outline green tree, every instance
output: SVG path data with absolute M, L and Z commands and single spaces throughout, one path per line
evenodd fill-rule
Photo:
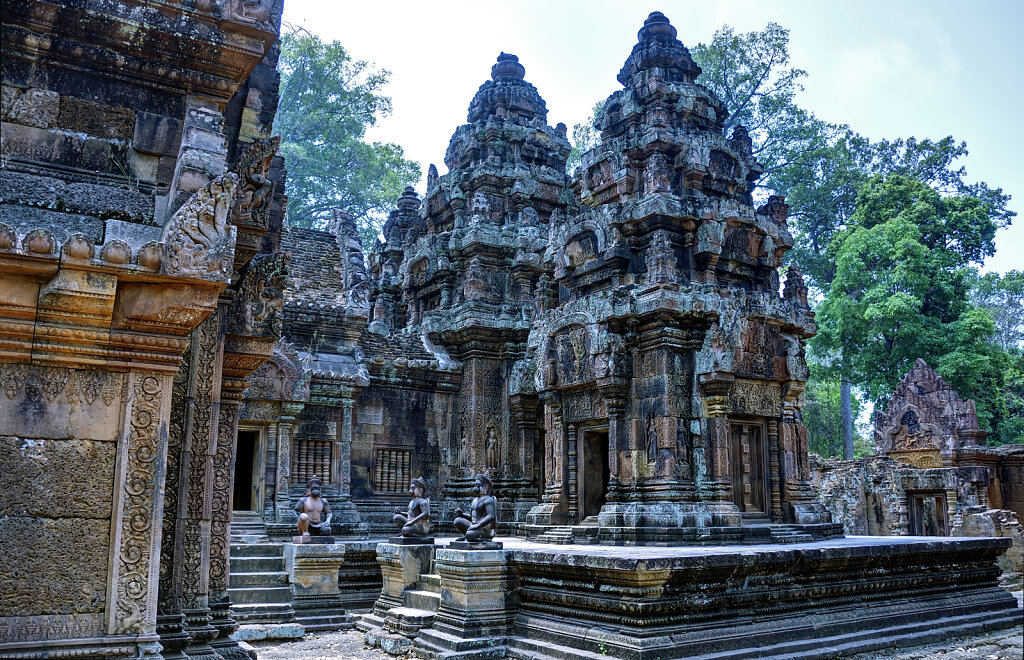
M 391 99 L 381 93 L 390 75 L 387 70 L 376 70 L 367 62 L 354 59 L 338 41 L 327 43 L 302 29 L 290 28 L 282 36 L 278 69 L 281 75 L 280 99 L 273 129 L 282 135 L 281 153 L 285 156 L 288 170 L 288 221 L 296 226 L 323 227 L 334 208 L 340 208 L 354 215 L 365 245 L 369 246 L 376 237 L 382 222 L 405 187 L 419 181 L 419 164 L 406 159 L 400 145 L 379 142 L 368 143 L 364 139 L 367 129 L 391 111 Z
M 844 455 L 842 432 L 842 420 L 841 381 L 835 370 L 830 369 L 820 361 L 809 359 L 810 374 L 805 393 L 806 403 L 802 413 L 802 419 L 808 433 L 808 444 L 810 451 L 826 457 L 840 457 Z M 861 452 L 854 451 L 853 456 L 870 453 L 871 443 L 860 433 L 855 433 L 853 438 L 854 446 L 860 448 Z M 851 399 L 852 418 L 858 418 L 862 411 L 863 403 L 854 395 Z
M 789 67 L 789 31 L 775 23 L 768 23 L 764 30 L 738 34 L 732 27 L 725 25 L 714 34 L 709 44 L 699 43 L 692 49 L 693 60 L 703 69 L 698 81 L 714 93 L 725 105 L 730 114 L 723 125 L 727 134 L 740 124 L 747 128 L 753 142 L 753 153 L 764 168 L 762 185 L 780 170 L 801 164 L 818 150 L 826 147 L 830 139 L 841 131 L 841 127 L 822 121 L 795 103 L 796 94 L 803 89 L 801 82 L 808 74 L 802 69 Z
M 991 272 L 977 279 L 974 283 L 972 298 L 973 303 L 989 312 L 993 317 L 995 325 L 995 341 L 1007 352 L 1019 351 L 1024 348 L 1024 271 L 1012 270 L 1001 276 L 997 273 Z
M 993 252 L 994 221 L 988 216 L 985 203 L 967 194 L 943 197 L 926 184 L 899 174 L 874 178 L 860 190 L 850 225 L 834 238 L 835 276 L 818 312 L 819 334 L 814 340 L 816 349 L 842 353 L 841 370 L 864 388 L 869 398 L 877 404 L 883 403 L 916 358 L 924 358 L 964 396 L 975 399 L 981 428 L 992 431 L 1004 415 L 1001 394 L 1008 364 L 1005 351 L 990 341 L 995 327 L 990 314 L 970 304 L 971 266 Z

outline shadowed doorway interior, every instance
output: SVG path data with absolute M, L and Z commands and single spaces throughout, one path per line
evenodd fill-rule
M 256 452 L 260 432 L 251 430 L 239 430 L 234 475 L 233 502 L 233 511 L 250 511 L 256 509 L 253 474 L 256 461 Z

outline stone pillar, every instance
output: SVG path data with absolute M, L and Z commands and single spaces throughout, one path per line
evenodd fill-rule
M 436 570 L 440 577 L 442 599 L 432 627 L 422 630 L 414 642 L 414 648 L 426 653 L 427 657 L 443 657 L 472 651 L 476 657 L 486 657 L 486 650 L 501 645 L 502 638 L 510 634 L 517 606 L 516 583 L 508 552 L 504 550 L 461 550 L 446 548 L 437 548 L 435 560 Z
M 778 419 L 768 419 L 769 464 L 769 480 L 771 515 L 773 522 L 781 522 L 783 518 L 781 502 L 781 481 L 779 455 Z
M 132 371 L 127 375 L 126 396 L 122 404 L 122 421 L 117 446 L 114 497 L 110 568 L 106 609 L 107 619 L 106 632 L 110 635 L 138 634 L 137 643 L 142 654 L 159 652 L 156 624 L 160 542 L 159 523 L 163 508 L 164 464 L 167 456 L 164 437 L 169 419 L 173 374 L 159 371 Z
M 285 543 L 284 548 L 284 559 L 292 594 L 292 600 L 297 622 L 303 625 L 307 632 L 322 630 L 337 630 L 353 627 L 351 616 L 346 613 L 341 603 L 338 579 L 339 571 L 344 561 L 346 545 L 334 543 L 327 544 L 321 543 L 300 544 Z
M 545 437 L 544 462 L 545 489 L 541 503 L 531 509 L 527 517 L 527 523 L 541 525 L 562 524 L 566 521 L 567 504 L 564 490 L 566 461 L 563 454 L 565 450 L 564 427 L 562 420 L 560 400 L 554 395 L 545 400 L 548 432 Z
M 621 489 L 619 477 L 621 468 L 620 463 L 621 454 L 628 446 L 628 438 L 625 433 L 624 422 L 625 400 L 620 398 L 606 398 L 609 423 L 608 458 L 610 479 L 607 488 L 606 501 L 612 502 L 621 500 Z
M 187 460 L 183 461 L 185 419 L 188 413 L 188 393 L 194 347 L 191 342 L 173 379 L 171 410 L 168 433 L 167 467 L 165 485 L 165 502 L 162 521 L 162 528 L 157 628 L 165 660 L 178 660 L 187 658 L 183 652 L 191 640 L 185 629 L 185 622 L 182 607 L 182 574 L 183 538 L 181 532 L 185 518 L 180 514 L 182 509 L 182 494 L 187 492 L 189 465 Z
M 729 419 L 728 394 L 734 379 L 732 374 L 716 373 L 701 375 L 700 382 L 704 400 L 705 424 L 703 458 L 696 456 L 698 496 L 712 515 L 713 526 L 734 526 L 740 524 L 741 518 L 738 508 L 733 501 L 731 432 Z
M 574 524 L 580 521 L 579 500 L 578 465 L 578 424 L 570 423 L 567 430 L 567 455 L 568 505 L 567 520 L 568 524 Z
M 234 468 L 237 446 L 237 434 L 240 402 L 248 382 L 243 379 L 226 378 L 222 381 L 216 450 L 213 460 L 213 499 L 209 572 L 209 604 L 211 612 L 211 624 L 217 631 L 217 636 L 211 643 L 211 647 L 223 657 L 229 660 L 245 660 L 249 657 L 230 636 L 239 627 L 231 616 L 230 599 L 227 592 L 230 569 L 230 524 L 232 509 Z
M 291 479 L 291 472 L 292 438 L 294 434 L 296 420 L 302 411 L 305 403 L 293 402 L 283 402 L 281 406 L 281 415 L 277 424 L 278 438 L 277 473 L 276 508 L 275 521 L 279 523 L 291 522 L 295 515 L 288 493 Z
M 217 629 L 212 626 L 209 602 L 209 572 L 212 531 L 214 457 L 217 450 L 223 346 L 220 314 L 214 314 L 192 333 L 193 349 L 184 429 L 183 468 L 187 465 L 189 475 L 187 480 L 182 480 L 181 504 L 184 510 L 181 524 L 183 543 L 181 564 L 183 612 L 190 643 L 185 652 L 189 658 L 218 658 L 208 643 L 217 637 Z

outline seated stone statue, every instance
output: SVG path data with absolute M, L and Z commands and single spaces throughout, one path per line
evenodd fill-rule
M 307 484 L 306 495 L 298 501 L 294 508 L 299 515 L 298 520 L 298 528 L 301 536 L 329 536 L 331 532 L 330 522 L 331 518 L 330 506 L 326 499 L 321 498 L 322 481 L 314 475 Z
M 430 500 L 424 497 L 426 486 L 421 476 L 412 480 L 410 489 L 410 493 L 413 497 L 404 513 L 400 508 L 393 518 L 395 524 L 401 528 L 401 536 L 406 537 L 423 537 L 430 533 Z
M 495 535 L 497 523 L 496 498 L 490 495 L 492 484 L 491 480 L 485 475 L 477 475 L 475 485 L 478 496 L 472 501 L 469 519 L 460 509 L 455 511 L 456 517 L 452 524 L 462 536 L 458 540 L 462 541 L 477 542 L 490 541 Z

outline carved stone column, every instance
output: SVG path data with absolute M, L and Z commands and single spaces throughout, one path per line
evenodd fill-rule
M 158 651 L 156 628 L 157 595 L 159 572 L 159 522 L 163 507 L 163 465 L 166 458 L 166 445 L 162 438 L 165 433 L 170 409 L 172 374 L 158 371 L 133 371 L 128 374 L 121 426 L 117 447 L 115 483 L 120 485 L 114 493 L 111 566 L 107 596 L 107 635 L 138 634 L 138 643 L 143 653 Z
M 716 525 L 728 526 L 740 524 L 741 516 L 733 500 L 731 431 L 728 415 L 728 394 L 734 380 L 733 375 L 718 372 L 701 375 L 700 386 L 704 398 L 705 418 L 704 449 L 695 451 L 703 454 L 703 461 L 701 456 L 696 456 L 698 495 L 712 515 Z
M 778 420 L 771 418 L 768 422 L 769 464 L 769 473 L 770 501 L 773 522 L 781 522 L 783 515 L 781 503 L 781 476 L 779 470 L 780 465 L 779 456 L 779 429 Z
M 565 470 L 566 462 L 564 454 L 566 445 L 560 400 L 556 394 L 547 396 L 545 400 L 547 433 L 545 434 L 544 463 L 545 490 L 540 504 L 532 508 L 527 517 L 528 524 L 547 525 L 565 523 L 567 508 L 564 486 L 566 479 Z
M 281 416 L 277 424 L 278 438 L 276 508 L 275 520 L 280 523 L 291 522 L 294 514 L 288 492 L 291 476 L 291 464 L 292 438 L 294 434 L 296 421 L 305 404 L 300 402 L 283 402 L 281 406 Z
M 247 384 L 244 379 L 227 378 L 222 381 L 216 450 L 213 460 L 213 501 L 209 574 L 209 601 L 212 619 L 211 624 L 217 631 L 217 636 L 211 643 L 211 647 L 224 658 L 231 660 L 245 660 L 249 657 L 230 636 L 239 627 L 231 617 L 230 600 L 227 592 L 230 567 L 230 521 L 232 512 L 233 478 L 237 441 L 239 405 Z
M 610 502 L 619 501 L 621 497 L 621 488 L 619 476 L 621 468 L 620 461 L 621 452 L 625 450 L 628 445 L 624 424 L 625 400 L 621 398 L 606 398 L 609 423 L 608 456 L 609 472 L 610 476 L 607 488 L 606 501 Z
M 567 457 L 568 499 L 568 505 L 567 520 L 568 524 L 574 524 L 580 520 L 579 501 L 578 466 L 578 425 L 574 423 L 568 424 L 566 459 Z
M 185 652 L 189 658 L 217 658 L 217 653 L 208 645 L 217 635 L 217 630 L 212 626 L 209 605 L 209 569 L 212 533 L 213 475 L 213 461 L 217 446 L 223 348 L 220 313 L 213 315 L 193 332 L 189 383 L 186 403 L 187 411 L 184 428 L 183 466 L 188 465 L 188 478 L 182 480 L 181 503 L 184 510 L 179 509 L 183 543 L 181 564 L 182 602 L 187 631 L 191 640 Z

